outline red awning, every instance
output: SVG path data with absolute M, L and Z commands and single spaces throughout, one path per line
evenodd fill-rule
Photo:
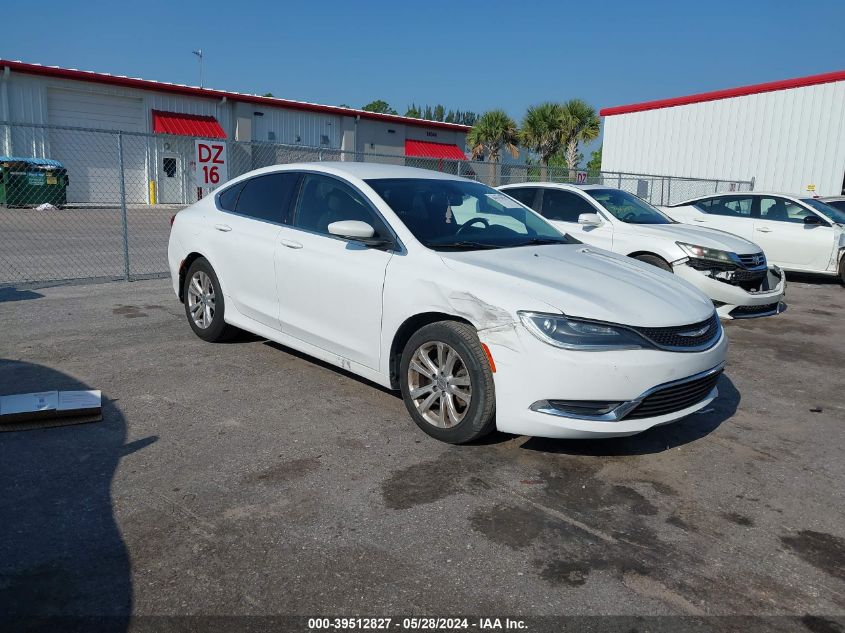
M 168 112 L 153 110 L 153 132 L 159 134 L 167 134 L 213 138 L 226 138 L 226 133 L 215 118 L 211 116 L 196 115 Z
M 433 158 L 440 159 L 467 160 L 466 156 L 458 146 L 450 144 L 413 140 L 405 140 L 405 156 L 411 156 Z

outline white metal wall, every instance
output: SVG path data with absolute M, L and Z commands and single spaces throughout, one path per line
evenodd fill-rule
M 815 184 L 817 195 L 838 195 L 842 189 L 845 172 L 845 81 L 645 111 L 607 116 L 604 121 L 602 170 L 708 178 L 755 180 L 755 189 L 805 193 L 809 184 Z

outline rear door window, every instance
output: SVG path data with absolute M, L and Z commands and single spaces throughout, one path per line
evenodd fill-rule
M 815 215 L 812 211 L 798 204 L 784 198 L 768 197 L 764 197 L 760 199 L 760 220 L 787 222 L 800 224 L 804 224 L 804 218 L 811 215 Z
M 535 203 L 539 189 L 538 187 L 525 187 L 521 188 L 511 188 L 504 190 L 504 193 L 528 207 L 536 210 L 536 206 Z
M 294 193 L 299 176 L 297 173 L 290 172 L 286 173 L 282 172 L 258 176 L 247 180 L 237 200 L 235 212 L 255 219 L 279 223 L 285 222 L 287 211 Z
M 716 215 L 731 217 L 746 218 L 750 218 L 753 205 L 753 198 L 750 196 L 720 196 L 697 202 L 694 205 L 706 213 Z

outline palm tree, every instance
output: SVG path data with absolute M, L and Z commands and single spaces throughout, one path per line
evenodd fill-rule
M 493 184 L 496 184 L 499 159 L 503 147 L 509 151 L 514 158 L 518 157 L 519 132 L 516 123 L 501 109 L 486 112 L 480 116 L 467 136 L 467 141 L 470 147 L 473 159 L 478 159 L 486 155 L 488 159 L 493 165 Z
M 600 120 L 594 108 L 580 99 L 572 99 L 561 105 L 565 112 L 566 128 L 564 135 L 565 151 L 565 156 L 568 169 L 572 172 L 576 169 L 579 159 L 578 145 L 582 142 L 589 142 L 597 138 L 600 132 Z
M 540 163 L 540 176 L 543 181 L 548 180 L 548 169 L 549 161 L 560 149 L 564 138 L 564 134 L 571 126 L 567 119 L 568 114 L 560 104 L 550 102 L 546 102 L 536 106 L 529 107 L 523 120 L 521 131 L 521 137 L 524 145 L 539 155 Z

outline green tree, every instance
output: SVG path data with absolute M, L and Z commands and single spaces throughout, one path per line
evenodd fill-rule
M 427 120 L 432 120 L 433 114 L 431 106 L 427 105 L 426 105 L 424 109 L 423 118 Z
M 561 105 L 549 101 L 536 106 L 529 107 L 523 120 L 521 130 L 521 140 L 523 145 L 538 155 L 540 162 L 540 176 L 542 180 L 548 180 L 548 168 L 550 160 L 558 153 L 561 148 L 565 133 L 569 125 L 566 113 Z
M 598 137 L 600 130 L 600 120 L 594 108 L 581 99 L 572 99 L 561 105 L 565 112 L 566 130 L 564 136 L 565 154 L 567 166 L 570 171 L 577 169 L 579 158 L 579 143 L 591 141 Z
M 443 121 L 445 114 L 445 109 L 441 104 L 437 104 L 434 108 L 433 115 L 433 120 L 438 121 Z
M 379 99 L 371 102 L 361 107 L 362 110 L 376 113 L 397 115 L 397 113 L 386 101 Z
M 448 123 L 454 123 L 455 121 L 455 113 L 454 111 L 450 109 L 446 115 L 444 121 Z
M 268 92 L 261 95 L 264 97 L 274 98 L 275 96 L 272 92 Z
M 419 107 L 418 108 L 413 102 L 407 109 L 405 115 L 407 117 L 417 118 L 421 118 L 421 111 Z
M 467 140 L 474 160 L 485 156 L 493 165 L 492 183 L 495 185 L 498 179 L 498 165 L 502 149 L 509 151 L 514 158 L 518 157 L 519 131 L 515 122 L 507 113 L 500 109 L 495 109 L 482 114 L 467 135 Z
M 601 170 L 602 157 L 602 148 L 600 145 L 599 149 L 592 152 L 589 162 L 587 163 L 587 167 L 588 171 L 592 172 L 596 172 Z

